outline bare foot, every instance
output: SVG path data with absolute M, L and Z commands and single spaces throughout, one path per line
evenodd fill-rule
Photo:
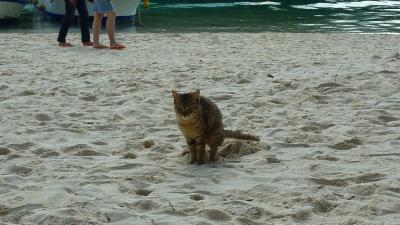
M 58 46 L 59 45 L 61 47 L 72 47 L 72 44 L 67 42 L 59 42 Z
M 125 48 L 127 48 L 123 45 L 118 43 L 112 43 L 114 44 L 110 44 L 110 49 L 114 49 L 121 50 Z
M 93 42 L 89 41 L 87 42 L 86 42 L 81 43 L 85 46 L 93 46 Z
M 109 47 L 101 44 L 93 44 L 93 48 L 102 49 L 108 48 Z

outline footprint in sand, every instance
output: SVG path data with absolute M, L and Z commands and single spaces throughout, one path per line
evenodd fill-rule
M 84 101 L 90 101 L 92 102 L 97 101 L 97 96 L 93 95 L 86 95 L 78 98 Z
M 94 142 L 90 142 L 95 145 L 102 146 L 108 145 L 108 143 L 106 142 L 100 141 L 96 141 Z
M 311 123 L 307 125 L 302 127 L 301 130 L 307 132 L 313 132 L 318 133 L 322 130 L 323 130 L 327 129 L 336 125 L 332 124 L 322 124 L 311 122 L 313 123 Z
M 280 148 L 309 148 L 312 147 L 308 144 L 302 143 L 277 143 Z
M 234 97 L 234 93 L 228 93 L 226 94 L 222 94 L 216 95 L 212 97 L 212 100 L 216 102 L 220 102 L 233 99 Z
M 136 191 L 135 189 L 135 194 L 141 196 L 147 196 L 151 194 L 152 192 L 151 190 L 143 189 L 137 189 Z
M 310 178 L 310 181 L 316 184 L 324 186 L 332 186 L 343 187 L 348 185 L 348 183 L 344 180 L 346 179 L 334 179 L 316 178 Z
M 34 116 L 38 121 L 45 122 L 51 121 L 51 117 L 48 115 L 44 113 L 40 113 L 38 114 L 37 114 Z
M 351 139 L 340 142 L 334 145 L 328 146 L 330 148 L 338 150 L 349 150 L 356 147 L 357 145 L 361 145 L 362 143 L 362 141 L 360 139 L 356 138 L 351 138 Z
M 140 211 L 145 211 L 143 212 L 152 211 L 158 209 L 160 207 L 155 201 L 149 200 L 139 200 L 133 204 L 134 207 Z
M 245 78 L 243 78 L 239 79 L 236 83 L 237 84 L 247 84 L 252 82 L 250 80 Z
M 385 188 L 388 190 L 395 193 L 400 193 L 400 187 L 388 187 L 390 188 Z
M 279 91 L 294 90 L 296 90 L 299 86 L 297 80 L 286 81 L 282 80 L 276 80 L 272 81 L 273 84 L 277 84 L 279 85 L 275 88 Z
M 308 198 L 309 203 L 311 204 L 313 208 L 313 212 L 318 213 L 327 213 L 331 211 L 333 209 L 337 207 L 337 204 L 331 203 L 328 201 L 324 199 L 322 199 L 310 198 L 312 197 Z
M 267 215 L 272 215 L 272 213 L 270 212 L 265 211 L 260 207 L 253 205 L 249 202 L 245 201 L 233 200 L 235 201 L 231 201 L 223 202 L 224 207 L 226 208 L 223 210 L 231 215 L 245 217 L 255 219 L 260 219 L 262 216 Z
M 83 150 L 91 149 L 90 146 L 89 146 L 85 144 L 79 144 L 75 145 L 62 148 L 63 152 L 70 154 L 71 153 L 75 153 L 80 151 Z
M 7 155 L 7 156 L 4 160 L 3 162 L 9 161 L 15 159 L 22 157 L 21 156 L 17 154 L 11 154 Z
M 316 178 L 312 178 L 309 180 L 316 184 L 324 186 L 336 186 L 341 187 L 348 186 L 350 182 L 351 183 L 357 183 L 355 184 L 365 183 L 376 182 L 382 180 L 386 178 L 386 174 L 374 173 L 369 173 L 358 176 L 345 178 L 339 179 L 334 179 Z
M 385 123 L 387 123 L 397 121 L 400 119 L 398 118 L 393 116 L 387 115 L 382 115 L 378 117 L 379 120 Z
M 400 59 L 400 53 L 396 53 L 390 58 L 396 59 Z
M 37 94 L 33 91 L 31 90 L 30 90 L 26 90 L 18 94 L 20 96 L 32 96 Z
M 385 174 L 377 173 L 366 173 L 368 174 L 363 174 L 363 175 L 351 178 L 348 179 L 356 183 L 365 183 L 374 182 L 382 180 L 386 178 L 386 176 Z
M 287 102 L 281 99 L 274 99 L 267 101 L 276 105 L 276 107 L 279 107 L 284 106 L 288 104 Z
M 338 161 L 338 158 L 334 157 L 335 156 L 324 155 L 322 156 L 318 156 L 315 158 L 321 160 L 334 161 Z
M 149 148 L 153 147 L 155 144 L 156 143 L 152 140 L 145 140 L 146 141 L 142 141 L 144 142 L 142 143 L 144 148 L 148 149 Z
M 328 104 L 330 99 L 331 98 L 325 95 L 313 95 L 308 98 L 312 101 L 314 101 L 318 104 Z
M 20 212 L 23 212 L 24 215 L 29 214 L 29 211 L 33 211 L 37 209 L 42 209 L 46 208 L 46 207 L 40 204 L 25 204 L 27 205 L 23 205 L 12 208 L 10 208 L 4 205 L 0 205 L 0 217 L 3 216 Z
M 0 91 L 4 90 L 9 88 L 7 85 L 3 84 L 1 84 L 0 87 Z
M 266 158 L 266 162 L 269 164 L 281 163 L 283 161 L 279 159 L 274 156 L 267 156 Z
M 22 176 L 28 176 L 32 174 L 33 172 L 33 170 L 31 168 L 23 166 L 22 166 L 13 165 L 8 168 L 8 170 L 9 172 L 15 174 Z
M 196 225 L 215 225 L 215 224 L 202 221 L 201 222 L 197 222 Z
M 215 209 L 206 209 L 201 211 L 200 210 L 200 214 L 209 219 L 214 221 L 218 221 L 220 222 L 225 221 L 229 221 L 233 218 L 232 217 L 221 210 Z
M 0 147 L 0 155 L 7 155 L 11 153 L 11 150 L 5 147 Z
M 328 83 L 323 83 L 317 86 L 316 88 L 318 92 L 323 93 L 327 93 L 333 91 L 331 90 L 336 90 L 340 87 L 342 87 L 342 85 L 334 82 L 326 82 Z
M 40 148 L 32 151 L 35 155 L 37 155 L 42 158 L 46 158 L 55 157 L 60 155 L 61 154 L 57 152 L 49 149 L 44 148 Z
M 191 199 L 195 201 L 199 201 L 204 200 L 204 197 L 202 195 L 196 194 L 195 195 L 191 195 L 190 198 Z
M 82 150 L 72 155 L 79 156 L 106 156 L 106 154 L 101 153 L 91 150 L 86 149 Z
M 133 153 L 127 153 L 125 154 L 124 154 L 123 158 L 126 159 L 135 159 L 138 157 Z
M 304 222 L 310 218 L 312 214 L 311 209 L 302 209 L 296 212 L 297 213 L 292 214 L 292 218 L 297 222 Z
M 74 118 L 79 117 L 81 117 L 85 114 L 81 113 L 77 113 L 73 112 L 74 113 L 70 113 L 67 115 Z
M 375 184 L 357 184 L 349 187 L 349 191 L 354 195 L 356 195 L 362 197 L 366 197 L 374 194 L 377 188 L 377 185 Z
M 239 224 L 244 225 L 266 225 L 270 223 L 262 223 L 256 222 L 246 217 L 239 217 L 235 219 Z
M 397 72 L 392 70 L 382 70 L 377 73 L 390 74 L 397 74 Z
M 53 225 L 57 224 L 74 225 L 82 225 L 80 224 L 87 225 L 94 225 L 103 224 L 96 221 L 96 222 L 92 220 L 84 219 L 80 216 L 69 216 L 65 217 L 65 215 L 60 215 L 49 213 L 42 216 L 41 216 L 39 224 L 44 225 Z M 78 212 L 74 211 L 69 213 L 71 214 L 78 214 Z
M 67 147 L 66 147 L 62 149 L 65 153 L 76 156 L 106 156 L 106 154 L 95 151 L 89 146 L 85 144 L 79 144 Z
M 349 150 L 355 147 L 355 145 L 351 143 L 349 143 L 345 141 L 344 142 L 340 142 L 334 145 L 330 146 L 329 147 L 333 149 L 340 150 Z
M 144 165 L 140 163 L 129 163 L 131 164 L 126 164 L 118 166 L 109 167 L 108 169 L 111 170 L 128 170 L 136 168 L 141 167 Z
M 20 150 L 27 150 L 34 146 L 35 144 L 31 142 L 26 142 L 22 143 L 16 144 L 11 144 L 10 146 L 15 149 Z
M 10 209 L 7 207 L 3 205 L 0 205 L 0 217 L 3 216 L 4 216 L 10 213 Z

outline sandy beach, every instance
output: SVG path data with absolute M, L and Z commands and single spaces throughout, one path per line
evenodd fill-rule
M 205 225 L 332 224 L 354 225 L 359 224 L 400 225 L 400 36 L 388 34 L 216 33 L 192 33 L 182 34 L 164 33 L 118 34 L 119 40 L 127 46 L 127 50 L 101 50 L 80 46 L 80 34 L 69 34 L 69 40 L 75 47 L 59 48 L 55 42 L 57 34 L 2 34 L 0 41 L 0 225 L 167 225 L 188 224 Z M 188 156 L 180 156 L 187 146 L 176 124 L 171 90 L 186 92 L 200 88 L 202 94 L 215 101 L 222 111 L 225 128 L 239 130 L 259 136 L 262 142 L 243 141 L 228 139 L 220 149 L 218 163 L 197 166 L 188 164 Z M 103 44 L 108 38 L 102 35 Z

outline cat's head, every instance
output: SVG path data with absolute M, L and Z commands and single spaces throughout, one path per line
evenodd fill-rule
M 174 106 L 176 114 L 184 119 L 186 119 L 190 118 L 193 114 L 194 113 L 198 112 L 200 108 L 200 90 L 198 90 L 194 92 L 187 93 L 183 93 L 181 94 L 173 90 L 172 93 L 174 101 Z

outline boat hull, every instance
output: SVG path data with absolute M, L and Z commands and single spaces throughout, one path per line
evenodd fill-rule
M 64 0 L 38 0 L 36 4 L 35 4 L 37 8 L 42 9 L 45 14 L 53 18 L 58 19 L 63 19 L 65 12 L 65 5 Z M 119 0 L 117 1 L 113 1 L 117 14 L 117 20 L 131 20 L 135 17 L 137 9 L 139 5 L 141 0 L 125 0 L 123 1 Z M 87 3 L 89 15 L 91 17 L 93 16 L 92 3 L 88 2 Z M 76 16 L 78 13 L 76 9 Z
M 24 7 L 26 3 L 26 1 L 24 0 L 0 0 L 0 19 L 11 19 L 18 18 L 21 14 L 22 10 Z

